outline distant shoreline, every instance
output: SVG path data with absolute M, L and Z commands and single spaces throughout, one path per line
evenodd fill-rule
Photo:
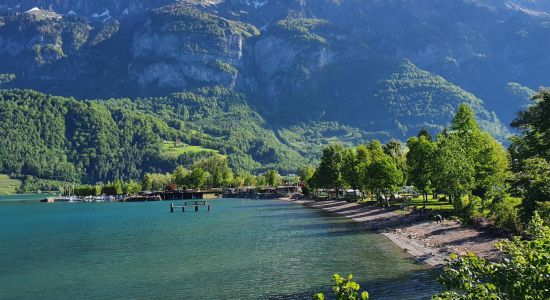
M 361 205 L 340 200 L 333 200 L 316 202 L 311 200 L 295 200 L 288 198 L 279 198 L 279 200 L 291 202 L 333 213 L 336 215 L 345 217 L 365 226 L 365 228 L 381 234 L 419 261 L 433 267 L 442 267 L 451 253 L 465 254 L 471 251 L 484 258 L 493 258 L 496 254 L 494 245 L 502 239 L 481 230 L 462 226 L 459 222 L 452 220 L 444 220 L 441 224 L 426 219 L 427 215 L 409 213 L 405 214 L 401 211 Z

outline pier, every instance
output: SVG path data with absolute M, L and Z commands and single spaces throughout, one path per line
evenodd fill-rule
M 207 201 L 187 201 L 182 205 L 174 205 L 174 203 L 170 203 L 170 212 L 173 213 L 177 209 L 181 209 L 182 212 L 186 212 L 186 208 L 194 208 L 194 211 L 197 212 L 199 211 L 199 207 L 206 207 L 209 212 L 212 210 L 212 206 L 210 203 L 209 205 Z

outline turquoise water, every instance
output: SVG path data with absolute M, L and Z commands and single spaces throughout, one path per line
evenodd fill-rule
M 0 203 L 3 202 L 37 202 L 44 199 L 52 196 L 54 194 L 16 194 L 12 195 L 0 195 Z
M 331 276 L 335 271 L 342 274 L 353 273 L 358 281 L 371 293 L 372 299 L 426 299 L 439 288 L 434 273 L 425 266 L 417 264 L 383 236 L 363 231 L 347 220 L 295 204 L 276 200 L 221 199 L 210 201 L 215 205 L 212 212 L 169 213 L 169 202 L 129 203 L 28 203 L 0 201 L 0 299 L 98 299 L 129 298 L 148 299 L 155 298 L 178 299 L 310 299 L 312 294 L 329 289 Z

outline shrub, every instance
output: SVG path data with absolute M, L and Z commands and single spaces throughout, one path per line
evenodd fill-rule
M 354 276 L 350 274 L 347 279 L 342 277 L 338 274 L 334 274 L 333 279 L 335 284 L 332 288 L 335 294 L 337 300 L 368 300 L 369 296 L 368 292 L 364 291 L 359 294 L 360 285 L 352 280 Z M 313 296 L 313 300 L 324 300 L 326 296 L 322 293 L 318 293 Z
M 474 196 L 470 196 L 467 198 L 459 198 L 454 200 L 453 203 L 456 212 L 458 213 L 459 217 L 463 224 L 472 224 L 475 219 L 480 216 L 481 198 Z
M 521 230 L 521 222 L 519 218 L 518 204 L 516 200 L 511 198 L 505 198 L 493 204 L 490 214 L 494 219 L 494 224 L 497 228 L 510 230 L 518 234 Z
M 534 216 L 529 225 L 528 232 L 531 240 L 523 240 L 518 237 L 498 244 L 497 248 L 501 255 L 502 259 L 496 262 L 489 262 L 471 253 L 463 257 L 453 254 L 444 269 L 444 273 L 439 279 L 447 291 L 432 297 L 436 300 L 460 299 L 550 299 L 550 229 L 545 225 L 536 211 Z

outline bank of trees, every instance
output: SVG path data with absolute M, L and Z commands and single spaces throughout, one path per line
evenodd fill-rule
M 305 184 L 306 190 L 327 189 L 337 191 L 350 188 L 376 196 L 380 199 L 388 199 L 388 194 L 397 191 L 402 185 L 413 185 L 427 203 L 429 195 L 437 196 L 443 194 L 446 199 L 454 205 L 456 213 L 466 222 L 471 221 L 483 211 L 489 211 L 497 225 L 519 231 L 533 216 L 534 211 L 540 211 L 546 222 L 550 221 L 550 91 L 542 90 L 533 97 L 534 104 L 525 111 L 520 112 L 512 125 L 518 129 L 521 133 L 511 138 L 512 143 L 508 151 L 488 133 L 481 130 L 476 121 L 473 110 L 464 104 L 459 107 L 449 127 L 433 137 L 427 130 L 421 130 L 418 135 L 410 138 L 405 145 L 393 140 L 384 145 L 375 140 L 363 145 L 348 149 L 338 144 L 329 145 L 323 151 L 320 163 L 314 170 L 310 167 L 302 169 L 302 180 Z
M 62 189 L 63 194 L 82 196 L 117 195 L 134 195 L 141 191 L 156 191 L 170 189 L 195 189 L 202 190 L 212 188 L 240 188 L 245 186 L 264 187 L 271 187 L 283 184 L 298 184 L 300 179 L 291 177 L 283 177 L 275 170 L 270 170 L 265 173 L 257 175 L 242 171 L 234 173 L 229 166 L 227 156 L 219 155 L 212 155 L 214 156 L 205 157 L 195 161 L 187 167 L 182 165 L 176 167 L 172 173 L 146 173 L 140 181 L 128 180 L 130 181 L 124 181 L 120 179 L 104 184 L 74 186 L 70 184 Z
M 401 186 L 408 184 L 414 185 L 422 195 L 425 202 L 432 193 L 443 194 L 459 210 L 470 210 L 484 201 L 503 198 L 507 191 L 507 183 L 510 178 L 509 158 L 506 150 L 489 134 L 481 130 L 476 122 L 473 110 L 466 105 L 461 105 L 458 109 L 449 129 L 439 133 L 434 139 L 427 130 L 420 131 L 418 135 L 409 139 L 405 145 L 394 139 L 384 145 L 377 140 L 348 150 L 337 144 L 327 146 L 323 152 L 320 163 L 313 175 L 307 182 L 309 186 L 318 189 L 332 189 L 337 191 L 344 188 L 353 188 L 376 196 L 387 201 L 390 193 L 398 191 Z

